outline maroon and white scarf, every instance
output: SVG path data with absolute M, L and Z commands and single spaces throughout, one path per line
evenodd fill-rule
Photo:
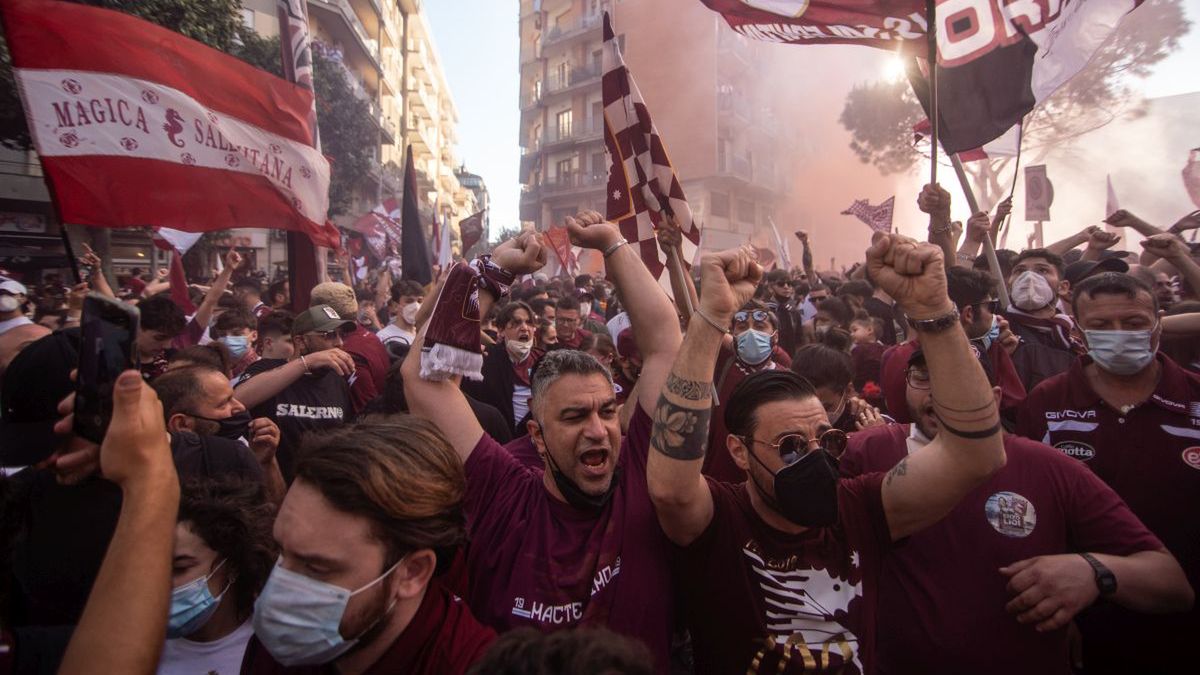
M 484 255 L 469 263 L 460 261 L 452 267 L 439 294 L 425 334 L 421 357 L 420 378 L 427 380 L 444 380 L 457 375 L 473 380 L 482 380 L 483 353 L 480 331 L 479 290 L 488 290 L 497 300 L 506 294 L 515 276 L 491 262 L 490 256 Z

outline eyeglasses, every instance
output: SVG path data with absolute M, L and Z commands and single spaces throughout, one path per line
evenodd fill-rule
M 906 381 L 907 385 L 915 389 L 930 389 L 931 385 L 930 377 L 927 370 L 913 368 L 909 368 L 906 372 Z
M 999 300 L 991 300 L 989 301 L 975 303 L 975 306 L 986 308 L 990 314 L 998 314 L 1000 311 L 1000 304 Z
M 766 322 L 772 317 L 766 310 L 759 310 L 745 311 L 739 311 L 734 314 L 734 322 L 739 324 L 744 323 L 751 319 L 756 322 Z
M 557 323 L 566 324 L 575 324 L 579 322 L 579 318 L 571 318 L 559 316 L 555 319 Z
M 332 341 L 341 337 L 341 331 L 338 329 L 327 331 L 313 331 L 312 334 L 320 337 L 326 340 Z
M 807 454 L 810 450 L 813 443 L 826 452 L 835 459 L 840 457 L 847 447 L 848 435 L 840 429 L 828 429 L 817 438 L 811 440 L 801 434 L 787 434 L 774 443 L 770 443 L 750 437 L 738 437 L 745 441 L 761 444 L 774 449 L 778 452 L 785 465 L 791 465 Z

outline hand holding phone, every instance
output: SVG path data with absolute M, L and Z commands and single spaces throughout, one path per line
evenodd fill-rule
M 93 292 L 85 298 L 81 320 L 81 337 L 74 412 L 74 430 L 76 434 L 95 443 L 101 443 L 107 431 L 113 409 L 113 388 L 117 378 L 123 371 L 137 368 L 136 340 L 139 327 L 139 313 L 136 307 Z

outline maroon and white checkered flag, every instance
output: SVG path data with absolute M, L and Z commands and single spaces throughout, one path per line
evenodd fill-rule
M 892 230 L 894 196 L 889 198 L 877 206 L 871 206 L 867 200 L 856 200 L 850 207 L 843 211 L 841 215 L 853 215 L 869 226 L 872 230 L 889 234 Z
M 606 11 L 604 16 L 603 91 L 605 141 L 610 161 L 606 214 L 607 220 L 618 224 L 623 237 L 637 247 L 642 259 L 651 273 L 670 295 L 669 277 L 666 273 L 667 257 L 659 248 L 654 231 L 666 216 L 673 215 L 683 232 L 681 264 L 686 265 L 695 258 L 700 239 L 700 228 L 693 223 L 691 211 L 660 136 L 651 119 L 643 99 L 624 62 Z

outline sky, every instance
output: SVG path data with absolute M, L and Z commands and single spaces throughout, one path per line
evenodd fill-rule
M 438 55 L 460 115 L 458 156 L 472 172 L 480 174 L 488 186 L 491 200 L 491 232 L 494 237 L 501 229 L 518 225 L 519 184 L 518 101 L 519 77 L 518 2 L 514 0 L 427 0 L 423 5 L 433 32 Z M 1158 97 L 1198 91 L 1200 86 L 1195 64 L 1200 64 L 1200 0 L 1185 0 L 1183 6 L 1191 26 L 1178 51 L 1159 65 L 1151 76 L 1139 84 L 1146 97 Z

